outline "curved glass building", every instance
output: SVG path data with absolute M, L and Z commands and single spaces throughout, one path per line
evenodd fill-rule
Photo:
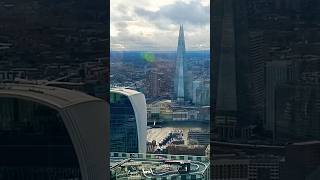
M 134 90 L 123 88 L 112 88 L 110 94 L 110 151 L 113 152 L 142 153 L 146 153 L 146 141 L 147 119 L 147 112 L 145 96 L 141 93 Z
M 106 102 L 79 92 L 59 88 L 33 85 L 9 84 L 0 84 L 0 179 L 23 180 L 63 179 L 86 180 L 108 179 L 109 172 L 108 165 L 108 142 L 106 137 L 108 133 L 108 128 L 106 119 L 108 106 Z

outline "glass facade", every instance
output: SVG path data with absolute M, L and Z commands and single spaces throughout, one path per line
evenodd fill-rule
M 15 98 L 1 98 L 0 101 L 0 179 L 16 179 L 23 180 L 28 179 L 32 180 L 67 179 L 79 179 L 81 178 L 79 166 L 76 154 L 66 128 L 60 115 L 56 110 L 38 103 Z
M 184 102 L 186 99 L 187 91 L 186 87 L 187 79 L 186 72 L 185 53 L 185 44 L 183 27 L 182 24 L 180 27 L 179 34 L 177 51 L 177 55 L 176 66 L 175 77 L 174 86 L 175 94 L 177 102 Z
M 139 152 L 138 138 L 138 134 L 135 113 L 133 107 L 128 97 L 124 95 L 112 92 L 110 94 L 110 148 L 110 152 L 122 152 L 135 153 Z

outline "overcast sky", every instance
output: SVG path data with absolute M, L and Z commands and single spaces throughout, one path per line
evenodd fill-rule
M 178 38 L 179 25 L 183 24 L 184 26 L 186 45 L 187 50 L 208 50 L 210 47 L 210 5 L 209 0 L 111 0 L 111 50 L 132 50 L 151 51 L 176 50 Z

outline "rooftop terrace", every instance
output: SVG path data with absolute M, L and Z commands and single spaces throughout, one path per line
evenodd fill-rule
M 125 179 L 169 179 L 180 178 L 184 177 L 188 179 L 200 179 L 204 180 L 209 178 L 209 161 L 207 157 L 203 156 L 172 155 L 162 154 L 151 154 L 129 153 L 120 153 L 112 152 L 110 157 L 111 161 L 110 165 L 111 169 L 112 177 L 118 180 Z

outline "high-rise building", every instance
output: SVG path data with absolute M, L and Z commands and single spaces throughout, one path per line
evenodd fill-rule
M 40 180 L 45 179 L 81 179 L 85 180 L 108 179 L 109 174 L 108 163 L 108 143 L 107 139 L 108 131 L 107 119 L 108 113 L 108 107 L 106 102 L 102 100 L 77 91 L 63 89 L 61 88 L 36 85 L 10 84 L 0 84 L 0 169 L 1 179 L 25 180 L 28 179 Z
M 147 97 L 150 97 L 154 98 L 159 97 L 160 93 L 160 75 L 162 75 L 155 70 L 151 69 L 152 70 L 147 71 L 146 76 L 146 83 L 145 81 L 146 89 L 146 93 Z
M 301 0 L 274 0 L 274 4 L 276 9 L 284 11 L 283 10 L 299 11 L 301 10 L 302 2 Z
M 320 94 L 319 96 L 320 89 L 319 85 L 315 84 L 308 84 L 286 83 L 276 87 L 275 94 L 275 118 L 276 140 L 279 142 L 306 140 L 320 139 L 320 124 L 319 120 L 320 112 Z
M 320 154 L 320 142 L 318 141 L 307 141 L 309 142 L 304 142 L 294 143 L 287 146 L 286 146 L 284 171 L 281 176 L 281 179 L 289 180 L 312 179 L 312 180 L 319 179 Z M 317 174 L 317 176 L 313 178 L 310 177 L 314 174 Z
M 265 44 L 264 36 L 263 32 L 259 31 L 254 31 L 249 33 L 249 55 L 251 70 L 249 81 L 250 83 L 250 92 L 252 99 L 252 110 L 255 114 L 254 116 L 256 120 L 257 123 L 261 124 L 263 120 L 265 117 L 265 65 L 266 61 L 265 48 L 264 44 Z
M 275 137 L 275 109 L 276 111 L 275 102 L 275 91 L 277 86 L 281 83 L 283 83 L 287 81 L 289 76 L 289 62 L 287 61 L 271 61 L 266 63 L 266 115 L 264 125 L 265 129 L 271 131 L 273 135 L 274 139 Z
M 192 82 L 193 87 L 192 85 L 192 100 L 193 104 L 197 105 L 198 106 L 207 106 L 211 103 L 209 102 L 210 98 L 210 83 L 208 81 L 202 80 L 197 80 Z
M 255 179 L 255 180 L 259 179 L 264 180 L 280 180 L 280 157 L 269 155 L 271 156 L 263 155 L 257 155 L 253 156 L 241 155 L 227 154 L 225 155 L 215 155 L 215 160 L 212 164 L 213 168 L 211 175 L 213 180 L 232 179 L 251 180 Z
M 110 151 L 113 152 L 141 153 L 145 153 L 147 140 L 146 141 L 147 121 L 147 110 L 145 96 L 141 93 L 137 91 L 125 88 L 113 88 L 110 92 Z
M 198 88 L 200 87 L 201 83 L 201 81 L 200 80 L 196 80 L 192 82 L 192 103 L 195 104 L 197 103 L 197 98 L 198 100 L 197 94 L 198 93 L 196 93 Z
M 215 109 L 213 128 L 218 136 L 223 139 L 231 139 L 238 136 L 236 130 L 237 129 L 242 130 L 236 126 L 243 127 L 249 125 L 251 121 L 251 116 L 249 96 L 249 87 L 248 76 L 249 72 L 248 43 L 248 35 L 246 1 L 226 0 L 217 0 L 212 3 L 211 7 L 213 8 L 212 12 L 213 30 L 212 38 L 213 44 L 213 57 L 214 61 L 212 64 L 214 79 L 212 91 Z
M 187 98 L 188 93 L 188 89 L 187 84 L 186 86 L 188 80 L 187 75 L 187 70 L 185 60 L 185 43 L 183 26 L 181 25 L 180 24 L 179 36 L 178 40 L 177 55 L 175 71 L 174 90 L 174 94 L 175 100 L 179 103 L 184 103 Z

